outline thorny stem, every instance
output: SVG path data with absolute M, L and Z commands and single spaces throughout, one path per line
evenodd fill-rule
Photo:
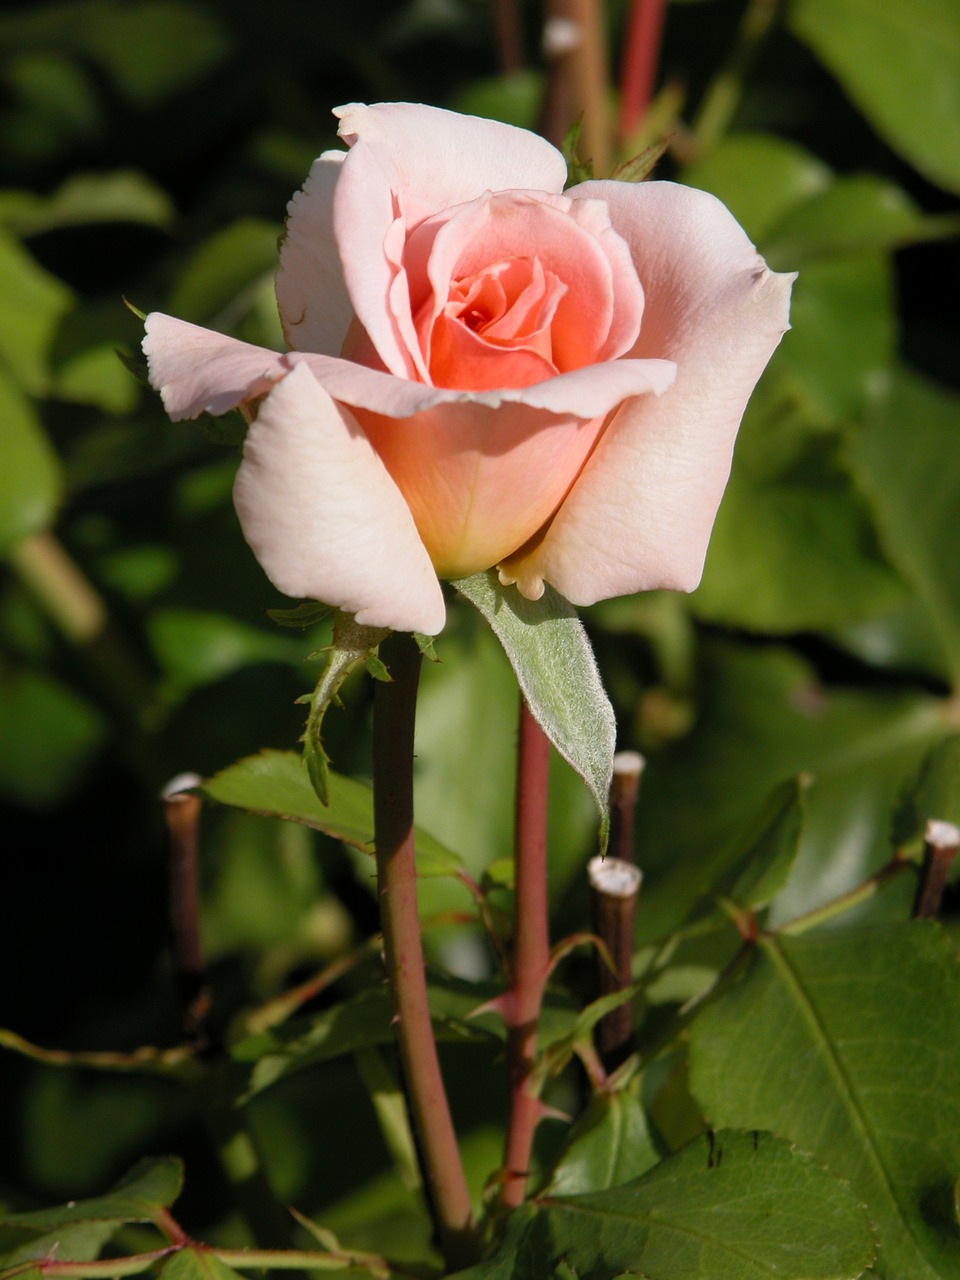
M 607 177 L 611 167 L 611 143 L 606 101 L 608 75 L 603 13 L 599 0 L 547 0 L 544 33 L 544 53 L 547 65 L 547 88 L 541 115 L 540 131 L 551 143 L 560 144 L 573 121 L 583 116 L 578 150 L 582 159 L 591 163 L 597 177 Z
M 627 989 L 632 980 L 633 930 L 636 906 L 642 877 L 639 869 L 631 863 L 615 857 L 591 859 L 588 869 L 595 932 L 602 941 L 614 967 L 613 971 L 600 957 L 598 967 L 600 997 Z M 616 1067 L 629 1053 L 633 1042 L 632 1009 L 629 1001 L 612 1010 L 601 1019 L 596 1029 L 596 1045 L 604 1065 L 608 1069 Z
M 624 862 L 634 862 L 634 820 L 641 775 L 645 765 L 644 757 L 636 752 L 623 751 L 615 754 L 609 795 L 610 809 L 610 827 L 609 852 Z
M 198 831 L 202 800 L 189 789 L 201 785 L 200 775 L 184 774 L 173 779 L 162 791 L 169 857 L 169 886 L 171 947 L 185 1034 L 189 1043 L 200 1046 L 207 1042 L 209 1033 L 210 993 L 206 982 L 199 930 Z
M 429 1009 L 416 894 L 416 874 L 413 826 L 413 767 L 415 714 L 421 655 L 411 637 L 395 633 L 381 644 L 380 655 L 391 676 L 391 682 L 377 682 L 374 709 L 373 760 L 375 843 L 386 969 L 394 1000 L 397 1040 L 442 1253 L 451 1267 L 462 1267 L 477 1259 L 479 1243 L 453 1124 L 441 1075 Z
M 508 74 L 520 71 L 523 65 L 521 26 L 517 0 L 494 0 L 494 12 L 495 30 L 498 61 L 501 72 Z
M 939 913 L 951 865 L 960 850 L 960 830 L 952 823 L 935 819 L 927 822 L 924 838 L 924 859 L 913 912 L 914 917 L 920 919 L 936 919 Z
M 621 75 L 619 126 L 620 139 L 623 143 L 634 134 L 643 121 L 651 101 L 660 48 L 666 0 L 633 0 L 627 22 L 626 43 Z
M 521 698 L 518 751 L 515 838 L 516 860 L 514 941 L 510 989 L 502 1005 L 508 1030 L 507 1052 L 510 1090 L 510 1112 L 505 1146 L 501 1200 L 505 1208 L 514 1208 L 523 1201 L 535 1128 L 541 1114 L 541 1103 L 530 1088 L 536 1057 L 537 1023 L 550 964 L 548 921 L 546 847 L 549 741 Z

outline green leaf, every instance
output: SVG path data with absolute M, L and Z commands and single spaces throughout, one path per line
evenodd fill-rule
M 145 175 L 133 170 L 122 170 L 109 173 L 81 173 L 73 175 L 48 196 L 40 196 L 30 191 L 0 191 L 0 224 L 16 235 L 26 237 L 73 226 L 107 222 L 138 223 L 165 229 L 173 222 L 175 212 L 169 197 Z
M 166 676 L 164 695 L 172 701 L 180 700 L 192 690 L 220 679 L 247 666 L 263 662 L 278 662 L 300 666 L 305 659 L 304 644 L 296 639 L 243 624 L 223 614 L 182 609 L 158 609 L 147 619 L 147 631 L 154 652 Z
M 700 647 L 700 697 L 695 731 L 649 758 L 637 818 L 636 847 L 644 851 L 645 882 L 637 921 L 640 938 L 661 937 L 683 920 L 712 885 L 749 829 L 773 787 L 803 771 L 813 779 L 806 797 L 807 817 L 796 862 L 786 884 L 771 905 L 771 920 L 785 921 L 851 888 L 890 858 L 889 816 L 906 780 L 913 777 L 925 751 L 949 731 L 948 708 L 937 699 L 922 695 L 825 687 L 809 665 L 785 649 L 720 642 Z M 891 889 L 892 900 L 877 899 L 871 909 L 905 911 L 910 904 Z
M 810 780 L 793 777 L 774 788 L 756 815 L 753 824 L 744 831 L 737 842 L 741 852 L 712 890 L 745 909 L 759 910 L 768 905 L 783 887 L 789 877 L 798 854 L 806 816 L 804 797 Z
M 636 1076 L 625 1088 L 595 1094 L 572 1128 L 561 1156 L 543 1194 L 568 1195 L 605 1190 L 640 1176 L 657 1163 L 659 1157 L 639 1096 L 640 1077 Z
M 247 218 L 234 222 L 205 241 L 180 273 L 177 285 L 167 304 L 171 313 L 197 323 L 219 321 L 224 328 L 235 322 L 252 303 L 251 289 L 256 287 L 265 275 L 273 276 L 277 266 L 277 243 L 280 227 L 262 220 Z
M 826 259 L 806 264 L 793 290 L 791 309 L 791 330 L 778 353 L 778 366 L 793 375 L 800 400 L 814 416 L 832 423 L 858 417 L 884 384 L 894 357 L 895 329 L 890 264 L 876 254 Z
M 96 0 L 74 7 L 75 36 L 82 48 L 108 71 L 120 91 L 135 105 L 149 107 L 184 89 L 214 69 L 228 54 L 231 42 L 223 28 L 208 11 L 176 0 L 139 0 L 122 4 L 112 0 Z M 63 23 L 62 8 L 51 12 Z
M 911 244 L 956 234 L 960 228 L 958 217 L 927 217 L 899 187 L 876 176 L 863 174 L 836 180 L 829 188 L 803 203 L 793 206 L 765 237 L 764 253 L 771 267 L 780 270 L 796 269 L 813 259 L 893 250 Z
M 960 10 L 954 0 L 916 0 L 908 5 L 899 0 L 791 0 L 787 19 L 794 33 L 812 49 L 837 78 L 858 107 L 887 142 L 932 181 L 952 191 L 960 191 Z
M 48 388 L 50 353 L 59 325 L 74 303 L 73 291 L 44 269 L 12 238 L 0 232 L 0 371 L 5 371 L 24 389 L 36 395 L 44 395 Z
M 960 969 L 952 945 L 936 925 L 914 923 L 793 938 L 771 936 L 760 941 L 751 971 L 739 984 L 705 1008 L 691 1027 L 691 1087 L 711 1123 L 769 1129 L 804 1148 L 850 1186 L 878 1229 L 881 1246 L 878 1273 L 888 1280 L 940 1280 L 960 1273 L 960 1232 L 952 1210 L 953 1188 L 960 1165 L 960 1099 L 954 1086 L 960 1075 Z
M 367 667 L 378 645 L 390 633 L 388 629 L 374 628 L 358 625 L 352 617 L 337 610 L 334 616 L 332 645 L 316 657 L 323 656 L 324 664 L 314 692 L 298 700 L 309 705 L 309 712 L 302 740 L 304 747 L 303 756 L 311 783 L 317 796 L 324 805 L 330 803 L 329 790 L 330 781 L 329 760 L 321 736 L 323 719 L 331 704 L 339 702 L 339 689 L 350 674 L 360 666 Z
M 915 781 L 906 789 L 893 819 L 892 835 L 894 843 L 911 851 L 918 851 L 922 846 L 925 827 L 929 820 L 943 820 L 960 826 L 960 734 L 953 734 L 936 745 L 925 758 Z
M 33 1260 L 40 1261 L 47 1259 L 55 1252 L 59 1258 L 74 1261 L 92 1261 L 99 1257 L 102 1248 L 113 1236 L 121 1225 L 115 1222 L 91 1222 L 69 1227 L 58 1225 L 55 1230 L 35 1236 L 14 1248 L 7 1250 L 0 1249 L 0 1273 Z M 38 1277 L 44 1274 L 39 1269 L 35 1272 Z
M 176 1157 L 169 1156 L 141 1161 L 119 1180 L 108 1194 L 45 1210 L 3 1215 L 0 1219 L 2 1225 L 45 1232 L 89 1222 L 126 1224 L 131 1223 L 155 1223 L 163 1217 L 163 1213 L 180 1196 L 183 1180 L 183 1166 Z
M 548 585 L 539 601 L 529 602 L 513 587 L 501 587 L 493 571 L 457 581 L 453 584 L 482 614 L 503 646 L 531 712 L 559 753 L 581 776 L 593 796 L 601 818 L 600 850 L 605 851 L 609 827 L 608 794 L 612 772 L 616 730 L 613 712 L 601 682 L 590 643 L 574 609 Z
M 567 1198 L 543 1197 L 514 1217 L 505 1247 L 491 1260 L 459 1274 L 461 1280 L 540 1280 L 544 1275 L 560 1275 L 561 1260 L 575 1276 L 610 1280 L 625 1273 L 648 1280 L 762 1280 L 774 1275 L 780 1280 L 856 1280 L 874 1259 L 873 1237 L 864 1212 L 848 1189 L 806 1155 L 768 1134 L 724 1132 L 702 1136 L 634 1181 L 609 1190 Z
M 0 791 L 27 805 L 41 808 L 55 803 L 76 784 L 81 774 L 106 739 L 106 724 L 100 713 L 73 689 L 46 673 L 0 661 Z
M 872 506 L 885 553 L 925 603 L 947 656 L 954 681 L 960 681 L 960 541 L 957 537 L 957 513 L 960 508 L 960 474 L 955 467 L 936 463 L 954 457 L 960 426 L 960 397 L 905 371 L 894 377 L 890 394 L 877 405 L 849 447 L 849 466 Z
M 254 813 L 282 818 L 312 827 L 367 853 L 373 855 L 373 791 L 365 784 L 332 772 L 328 776 L 328 805 L 323 805 L 312 787 L 300 756 L 295 753 L 270 750 L 239 761 L 204 782 L 202 792 L 217 802 Z M 457 856 L 418 826 L 416 833 L 418 875 L 424 876 L 456 876 L 462 868 Z
M 0 368 L 0 421 L 3 425 L 3 464 L 0 468 L 0 554 L 5 554 L 20 539 L 48 528 L 53 521 L 61 496 L 62 478 L 59 460 L 48 440 L 30 402 L 11 379 Z
M 873 616 L 903 599 L 903 585 L 874 547 L 869 508 L 835 456 L 839 450 L 832 439 L 812 434 L 805 414 L 770 385 L 747 410 L 728 487 L 718 513 L 707 556 L 703 581 L 691 601 L 695 613 L 704 620 L 777 634 L 834 627 Z
M 267 609 L 267 614 L 278 626 L 303 629 L 317 624 L 327 619 L 333 612 L 332 607 L 308 600 L 291 609 Z
M 683 172 L 684 184 L 708 191 L 721 199 L 754 240 L 765 249 L 764 238 L 792 209 L 829 188 L 833 178 L 832 172 L 823 162 L 796 144 L 765 134 L 742 133 L 729 135 L 707 153 L 703 159 Z
M 161 1267 L 159 1274 L 165 1280 L 241 1280 L 240 1274 L 218 1258 L 216 1253 L 205 1247 L 186 1246 L 176 1251 Z

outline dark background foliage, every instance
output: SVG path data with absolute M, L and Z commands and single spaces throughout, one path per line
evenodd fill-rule
M 75 0 L 8 7 L 0 18 L 0 503 L 0 775 L 4 833 L 0 1021 L 42 1047 L 124 1050 L 177 1043 L 179 1018 L 166 941 L 166 881 L 159 787 L 181 769 L 209 774 L 263 747 L 294 747 L 313 668 L 303 662 L 324 634 L 278 630 L 264 611 L 283 606 L 244 546 L 229 501 L 237 450 L 204 425 L 173 425 L 114 352 L 135 358 L 142 326 L 122 300 L 278 346 L 270 283 L 286 204 L 320 150 L 337 144 L 330 108 L 346 101 L 410 100 L 493 114 L 533 128 L 543 93 L 539 5 L 522 5 L 524 71 L 501 73 L 490 5 L 480 0 L 271 0 Z M 951 6 L 930 0 L 871 79 L 877 51 L 833 29 L 813 2 L 780 5 L 715 137 L 697 129 L 721 72 L 743 50 L 740 0 L 703 0 L 669 7 L 661 63 L 659 129 L 673 140 L 656 171 L 720 193 L 777 269 L 799 269 L 794 325 L 750 409 L 701 590 L 689 600 L 657 595 L 598 606 L 585 617 L 618 714 L 621 744 L 648 754 L 636 847 L 647 876 L 639 939 L 656 937 L 684 917 L 772 787 L 801 771 L 813 777 L 800 855 L 772 911 L 781 921 L 851 887 L 891 855 L 891 816 L 926 752 L 957 727 L 960 627 L 957 199 L 960 165 L 941 159 L 960 113 L 948 97 L 939 117 L 917 96 L 957 72 Z M 374 931 L 370 874 L 336 843 L 298 828 L 211 808 L 204 816 L 204 926 L 218 1027 Z M 61 1068 L 2 1054 L 0 1196 L 18 1208 L 100 1190 L 140 1154 L 176 1151 L 189 1159 L 185 1218 L 201 1229 L 228 1219 L 229 1198 L 190 1099 L 166 1082 Z M 480 872 L 509 849 L 515 697 L 507 665 L 478 620 L 458 605 L 424 682 L 419 753 L 420 820 Z M 351 1059 L 338 1058 L 263 1096 L 255 1114 L 280 1195 L 346 1224 L 395 1214 L 382 1141 Z M 587 926 L 580 866 L 593 847 L 592 807 L 576 778 L 556 768 L 553 857 L 558 931 Z M 449 1048 L 455 1109 L 469 1127 L 472 1177 L 496 1166 L 501 1087 L 486 1057 L 469 1045 Z M 366 777 L 369 688 L 357 680 L 328 728 L 336 768 Z M 430 932 L 435 959 L 474 977 L 488 962 L 479 941 L 441 928 Z M 627 6 L 607 6 L 612 69 L 620 65 Z M 910 886 L 864 908 L 880 921 L 909 908 Z M 431 886 L 428 907 L 465 910 L 455 889 Z M 709 973 L 723 947 L 689 961 Z M 696 1122 L 678 1108 L 673 1135 Z

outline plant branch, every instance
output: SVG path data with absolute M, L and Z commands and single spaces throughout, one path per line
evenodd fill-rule
M 413 811 L 413 767 L 415 714 L 421 655 L 410 636 L 394 634 L 381 644 L 380 655 L 391 676 L 390 682 L 377 681 L 374 707 L 373 762 L 375 836 L 378 882 L 386 967 L 396 1011 L 396 1031 L 402 1064 L 442 1253 L 450 1266 L 464 1266 L 477 1259 L 479 1247 L 467 1187 L 439 1064 L 429 1009 L 417 903 Z
M 642 123 L 651 102 L 660 49 L 666 0 L 632 0 L 627 26 L 625 49 L 621 75 L 619 130 L 621 143 L 627 141 Z
M 599 0 L 547 0 L 543 40 L 547 69 L 547 87 L 541 115 L 540 133 L 559 146 L 573 121 L 582 116 L 580 159 L 591 164 L 596 177 L 608 176 L 611 166 L 611 133 L 607 112 L 607 60 L 603 13 Z
M 546 849 L 549 742 L 527 706 L 521 698 L 518 751 L 515 838 L 516 857 L 515 920 L 511 987 L 501 1004 L 508 1030 L 507 1052 L 511 1103 L 505 1147 L 501 1203 L 511 1209 L 523 1202 L 534 1132 L 542 1112 L 541 1103 L 531 1087 L 536 1058 L 537 1025 L 550 963 L 548 919 Z

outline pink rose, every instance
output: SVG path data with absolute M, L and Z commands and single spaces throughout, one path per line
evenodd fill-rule
M 710 531 L 727 478 L 736 434 L 749 394 L 786 327 L 791 277 L 770 273 L 726 208 L 709 195 L 669 183 L 586 182 L 564 193 L 565 165 L 560 153 L 537 136 L 508 126 L 416 104 L 340 107 L 340 133 L 350 150 L 323 153 L 291 205 L 275 289 L 289 352 L 269 352 L 157 313 L 148 316 L 144 344 L 153 383 L 174 421 L 242 406 L 250 424 L 233 496 L 245 536 L 271 581 L 284 593 L 334 604 L 367 625 L 434 634 L 444 626 L 444 603 L 438 579 L 499 567 L 500 579 L 535 600 L 547 581 L 576 605 L 659 586 L 691 591 L 699 581 Z

